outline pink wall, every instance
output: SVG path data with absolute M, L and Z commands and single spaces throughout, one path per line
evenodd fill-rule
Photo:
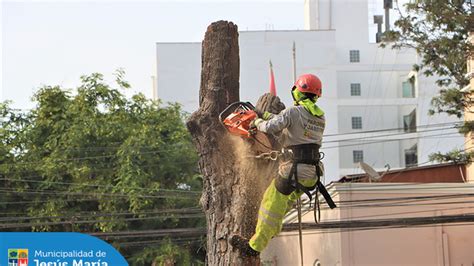
M 324 265 L 467 265 L 474 265 L 474 223 L 469 225 L 455 226 L 449 224 L 425 227 L 369 230 L 345 232 L 323 230 L 304 231 L 305 256 L 304 265 L 313 265 L 317 258 Z M 322 210 L 323 221 L 343 221 L 359 219 L 379 219 L 409 217 L 422 217 L 470 213 L 474 213 L 474 197 L 465 195 L 461 197 L 446 199 L 434 199 L 419 201 L 409 200 L 365 202 L 362 204 L 386 204 L 382 207 L 355 206 L 363 203 L 347 203 L 334 210 Z M 335 196 L 336 201 L 347 201 L 369 199 L 390 199 L 404 197 L 461 194 L 474 193 L 474 184 L 453 183 L 415 184 L 360 183 L 356 184 L 346 183 L 333 185 L 330 190 Z M 281 233 L 273 239 L 270 245 L 262 256 L 263 260 L 273 261 L 278 265 L 299 265 L 299 246 L 297 232 Z M 304 216 L 304 222 L 314 222 L 312 212 Z M 407 206 L 386 206 L 387 203 L 396 204 L 404 204 Z

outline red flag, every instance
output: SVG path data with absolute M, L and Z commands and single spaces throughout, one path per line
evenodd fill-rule
M 269 62 L 270 64 L 270 93 L 274 95 L 274 96 L 278 95 L 276 93 L 276 89 L 274 77 L 273 68 L 271 61 Z

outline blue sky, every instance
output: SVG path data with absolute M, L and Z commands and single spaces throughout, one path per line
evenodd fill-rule
M 155 49 L 155 42 L 178 42 L 201 41 L 207 27 L 211 22 L 222 19 L 234 21 L 238 25 L 240 30 L 285 29 L 302 29 L 304 24 L 303 13 L 303 0 L 269 1 L 174 1 L 104 1 L 83 2 L 69 1 L 44 2 L 40 1 L 3 1 L 1 5 L 2 60 L 0 100 L 12 100 L 15 108 L 31 108 L 30 96 L 42 85 L 61 85 L 67 88 L 73 88 L 78 84 L 80 75 L 96 72 L 102 73 L 110 80 L 115 69 L 120 67 L 124 68 L 135 92 L 142 92 L 151 97 L 151 77 L 154 73 Z

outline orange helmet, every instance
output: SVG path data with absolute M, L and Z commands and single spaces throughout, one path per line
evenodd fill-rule
M 305 93 L 309 93 L 319 96 L 317 97 L 321 97 L 322 93 L 322 84 L 319 78 L 316 76 L 312 74 L 302 74 L 295 83 L 293 89 L 297 88 L 300 92 Z

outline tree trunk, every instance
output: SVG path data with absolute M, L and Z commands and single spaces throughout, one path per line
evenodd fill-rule
M 248 238 L 253 234 L 256 223 L 258 207 L 264 190 L 275 173 L 276 163 L 259 162 L 251 158 L 252 153 L 251 146 L 241 138 L 229 135 L 218 119 L 219 113 L 231 103 L 239 101 L 239 54 L 237 26 L 230 22 L 218 21 L 210 25 L 207 30 L 202 45 L 202 63 L 200 93 L 200 107 L 190 118 L 187 125 L 197 149 L 199 156 L 199 167 L 203 177 L 203 193 L 201 199 L 201 204 L 207 218 L 207 265 L 254 265 L 259 263 L 259 259 L 242 258 L 239 253 L 230 246 L 229 239 L 234 234 L 240 234 Z M 264 111 L 269 107 L 263 106 Z

